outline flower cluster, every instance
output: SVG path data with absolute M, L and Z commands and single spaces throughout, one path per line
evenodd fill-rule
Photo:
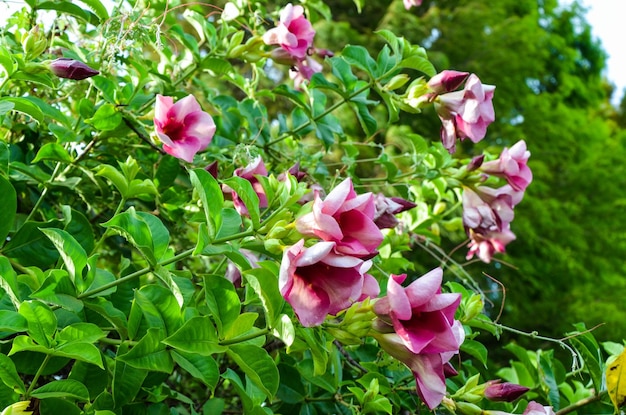
M 465 335 L 462 325 L 454 316 L 461 300 L 461 295 L 453 293 L 441 293 L 441 285 L 443 273 L 441 268 L 436 268 L 404 288 L 401 284 L 406 279 L 406 275 L 391 275 L 387 287 L 387 295 L 376 301 L 374 308 L 377 318 L 374 323 L 372 336 L 379 342 L 380 346 L 392 356 L 406 364 L 412 371 L 415 377 L 419 395 L 429 408 L 433 409 L 441 403 L 446 391 L 445 378 L 446 370 L 454 374 L 455 371 L 449 364 L 450 359 L 458 352 Z
M 482 261 L 489 263 L 495 252 L 503 253 L 507 244 L 515 239 L 515 235 L 510 231 L 510 224 L 514 217 L 513 209 L 522 199 L 526 188 L 532 180 L 532 174 L 527 164 L 530 153 L 526 149 L 525 141 L 520 141 L 509 149 L 505 148 L 498 159 L 472 168 L 480 168 L 482 172 L 507 179 L 508 184 L 496 189 L 485 186 L 479 186 L 473 189 L 465 188 L 463 194 L 463 223 L 470 240 L 469 250 L 467 256 L 469 260 L 476 254 Z M 482 159 L 475 164 L 481 164 Z
M 428 84 L 430 92 L 423 97 L 430 102 L 434 102 L 435 109 L 442 123 L 440 135 L 443 145 L 451 153 L 456 152 L 456 138 L 464 139 L 468 138 L 475 143 L 485 138 L 487 126 L 495 120 L 495 115 L 492 100 L 496 86 L 483 84 L 476 75 L 451 70 L 447 70 L 431 78 Z M 459 91 L 455 90 L 465 82 L 464 89 Z
M 290 76 L 294 81 L 295 86 L 299 87 L 304 80 L 309 80 L 316 73 L 322 70 L 322 65 L 311 56 L 316 54 L 321 57 L 332 56 L 331 52 L 324 50 L 318 50 L 313 47 L 315 32 L 311 24 L 304 15 L 304 10 L 302 6 L 289 3 L 281 10 L 278 24 L 263 35 L 263 41 L 268 45 L 279 45 L 271 53 L 272 60 L 291 66 Z

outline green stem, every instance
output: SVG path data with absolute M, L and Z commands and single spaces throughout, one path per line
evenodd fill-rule
M 597 394 L 580 400 L 556 412 L 556 415 L 565 415 L 575 411 L 582 407 L 599 400 L 607 393 L 607 391 L 603 391 Z
M 35 375 L 28 389 L 25 394 L 24 398 L 25 400 L 29 399 L 30 395 L 43 371 L 45 368 L 51 357 L 51 355 L 46 355 L 43 361 Z
M 256 332 L 230 339 L 227 339 L 219 342 L 220 345 L 224 346 L 236 344 L 245 342 L 265 335 L 270 334 L 270 329 L 267 328 Z
M 46 185 L 54 181 L 60 170 L 61 166 L 61 162 L 57 162 L 55 167 L 49 180 L 44 183 L 44 188 L 40 196 L 32 209 L 30 213 L 24 222 L 25 223 L 29 222 L 33 217 L 35 213 L 39 208 L 43 201 L 49 189 Z
M 374 80 L 365 85 L 357 90 L 347 97 L 344 97 L 339 101 L 332 105 L 320 114 L 308 120 L 304 123 L 291 131 L 284 133 L 280 136 L 274 140 L 266 144 L 265 147 L 270 147 L 286 139 L 287 138 L 296 134 L 300 131 L 312 124 L 310 123 L 316 122 L 321 119 L 328 115 L 341 106 L 348 102 L 353 98 L 357 96 L 367 90 L 373 87 L 376 81 Z

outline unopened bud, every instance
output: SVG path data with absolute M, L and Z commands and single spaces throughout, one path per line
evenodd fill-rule
M 434 76 L 429 80 L 428 85 L 434 93 L 439 94 L 454 91 L 466 80 L 470 73 L 465 72 L 461 72 L 452 70 L 445 70 L 440 73 Z
M 502 383 L 498 380 L 487 381 L 488 385 L 485 390 L 484 395 L 488 400 L 499 402 L 512 402 L 521 396 L 529 390 L 529 388 L 516 384 L 506 382 Z
M 400 74 L 395 76 L 385 85 L 385 89 L 391 91 L 392 91 L 401 87 L 407 83 L 410 79 L 408 75 L 406 74 Z
M 80 80 L 100 74 L 99 71 L 95 70 L 84 63 L 70 58 L 58 58 L 51 62 L 49 65 L 51 72 L 58 77 L 76 80 Z
M 456 402 L 456 407 L 457 413 L 460 413 L 464 415 L 481 415 L 482 413 L 482 409 L 476 405 L 470 403 L 464 402 Z
M 483 163 L 485 155 L 483 154 L 473 158 L 467 166 L 467 171 L 470 172 L 475 170 L 481 167 Z

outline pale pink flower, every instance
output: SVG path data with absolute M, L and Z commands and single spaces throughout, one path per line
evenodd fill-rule
M 297 59 L 304 59 L 308 51 L 312 46 L 315 32 L 311 24 L 304 15 L 304 9 L 301 5 L 293 6 L 290 2 L 280 13 L 280 20 L 276 27 L 267 31 L 263 37 L 264 42 L 269 45 L 279 45 L 293 57 Z
M 164 151 L 173 156 L 191 163 L 196 153 L 204 149 L 210 144 L 216 129 L 215 123 L 210 115 L 202 110 L 194 96 L 190 95 L 179 100 L 174 105 L 172 97 L 157 95 L 156 100 L 154 122 L 156 133 L 163 146 Z
M 319 325 L 323 322 L 328 314 L 334 315 L 351 306 L 354 302 L 363 300 L 367 297 L 377 297 L 379 289 L 376 280 L 367 272 L 371 266 L 371 261 L 364 261 L 358 258 L 349 256 L 336 254 L 334 250 L 335 242 L 320 242 L 309 248 L 304 248 L 304 239 L 300 241 L 284 251 L 279 274 L 279 288 L 282 295 L 292 307 L 303 326 L 309 327 Z
M 294 88 L 299 89 L 301 85 L 304 81 L 310 80 L 312 76 L 316 73 L 321 72 L 323 68 L 321 64 L 310 56 L 306 56 L 305 58 L 296 62 L 294 66 L 289 70 L 289 74 L 290 78 L 294 81 Z
M 373 219 L 375 224 L 381 229 L 395 227 L 399 222 L 395 215 L 404 211 L 414 208 L 416 204 L 407 200 L 397 197 L 387 197 L 380 193 L 375 196 L 375 203 L 376 211 Z
M 257 156 L 248 166 L 236 169 L 234 175 L 248 180 L 252 186 L 259 199 L 259 207 L 264 208 L 268 206 L 268 201 L 264 190 L 260 182 L 255 176 L 267 176 L 268 174 L 266 167 L 261 156 Z M 232 191 L 232 198 L 235 209 L 241 215 L 250 215 L 247 208 L 236 192 Z
M 457 354 L 465 336 L 461 323 L 453 318 L 460 303 L 460 294 L 441 294 L 442 270 L 437 268 L 418 279 L 405 288 L 400 284 L 405 281 L 406 275 L 391 275 L 388 282 L 387 295 L 376 301 L 374 310 L 378 317 L 373 324 L 372 336 L 379 342 L 380 346 L 392 356 L 407 365 L 412 371 L 416 379 L 417 390 L 422 400 L 432 409 L 439 405 L 446 392 L 445 378 L 449 360 Z
M 296 222 L 296 229 L 305 236 L 316 236 L 325 241 L 331 241 L 336 243 L 335 250 L 339 253 L 365 258 L 375 256 L 377 248 L 383 240 L 383 236 L 380 230 L 373 220 L 375 212 L 374 196 L 370 193 L 357 195 L 353 187 L 352 180 L 348 178 L 342 182 L 331 191 L 323 201 L 316 193 L 311 212 L 300 217 Z
M 510 148 L 504 148 L 499 159 L 483 163 L 481 170 L 486 173 L 492 175 L 505 178 L 514 190 L 519 191 L 524 191 L 532 180 L 532 173 L 527 164 L 531 152 L 527 151 L 526 144 L 524 140 L 520 140 Z
M 475 143 L 485 138 L 487 126 L 495 120 L 495 114 L 492 102 L 495 86 L 482 84 L 480 80 L 474 73 L 467 78 L 464 89 L 439 95 L 435 104 L 435 108 L 443 124 L 441 135 L 444 145 L 450 152 L 454 151 L 455 138 L 469 138 Z
M 403 0 L 404 2 L 404 7 L 408 10 L 413 7 L 421 6 L 422 0 Z
M 476 232 L 472 229 L 468 229 L 468 235 L 470 239 L 469 249 L 465 259 L 469 259 L 474 258 L 474 254 L 484 262 L 489 263 L 495 253 L 504 253 L 506 245 L 516 239 L 516 237 L 507 226 L 506 228 L 499 231 L 492 231 L 481 233 Z
M 534 401 L 528 403 L 523 415 L 555 415 L 552 406 L 544 406 Z

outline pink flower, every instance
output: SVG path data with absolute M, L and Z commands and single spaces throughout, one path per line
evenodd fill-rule
M 376 211 L 374 215 L 374 223 L 381 229 L 395 227 L 399 222 L 395 215 L 396 214 L 410 209 L 416 206 L 416 204 L 402 198 L 394 197 L 389 198 L 380 193 L 375 196 L 375 203 Z
M 392 356 L 406 364 L 412 371 L 416 379 L 417 391 L 424 402 L 432 409 L 439 405 L 446 392 L 445 378 L 449 360 L 457 353 L 464 339 L 464 331 L 460 322 L 454 319 L 454 315 L 460 303 L 460 294 L 441 294 L 442 269 L 436 268 L 415 281 L 405 288 L 400 285 L 405 279 L 407 275 L 392 275 L 388 282 L 387 295 L 375 303 L 374 310 L 378 317 L 374 322 L 372 336 L 379 342 L 380 346 Z
M 428 83 L 429 88 L 431 89 L 433 93 L 438 95 L 441 94 L 454 91 L 459 88 L 468 77 L 469 73 L 467 72 L 462 72 L 451 70 L 444 70 L 431 78 Z
M 307 51 L 312 47 L 315 31 L 310 23 L 304 15 L 304 9 L 301 5 L 294 6 L 290 2 L 280 13 L 280 20 L 277 27 L 269 30 L 264 34 L 263 39 L 266 44 L 271 45 L 277 44 L 286 51 L 293 57 L 299 59 L 303 59 L 307 56 Z
M 521 191 L 525 190 L 532 180 L 532 173 L 527 164 L 531 152 L 527 151 L 525 140 L 521 140 L 510 148 L 504 148 L 498 160 L 490 161 L 483 164 L 481 170 L 485 173 L 505 178 L 514 190 Z
M 467 137 L 475 143 L 483 139 L 486 134 L 487 126 L 495 120 L 495 114 L 492 102 L 495 86 L 482 84 L 480 80 L 475 74 L 471 74 L 467 79 L 463 90 L 446 93 L 439 96 L 435 106 L 437 112 L 442 122 L 442 140 L 445 146 L 450 152 L 454 152 L 454 142 L 456 137 L 463 139 Z
M 309 248 L 304 248 L 304 240 L 301 240 L 284 252 L 279 274 L 279 288 L 282 295 L 292 307 L 302 325 L 308 327 L 320 325 L 329 313 L 334 315 L 347 308 L 355 302 L 360 301 L 368 297 L 377 297 L 379 289 L 376 280 L 370 275 L 366 273 L 371 266 L 371 261 L 365 261 L 351 256 L 339 255 L 334 252 L 335 242 L 320 242 Z
M 523 415 L 555 415 L 555 414 L 551 406 L 544 406 L 534 401 L 528 403 Z
M 289 74 L 290 78 L 294 81 L 294 88 L 299 89 L 302 83 L 307 80 L 310 80 L 312 76 L 316 73 L 321 72 L 323 68 L 321 64 L 311 57 L 307 55 L 304 59 L 297 61 L 295 65 L 290 69 Z
M 210 144 L 216 129 L 215 123 L 210 115 L 202 110 L 194 96 L 190 95 L 173 103 L 173 98 L 157 95 L 155 109 L 154 123 L 157 136 L 163 144 L 163 148 L 166 153 L 191 163 L 196 153 L 204 149 Z
M 521 396 L 529 390 L 529 388 L 520 385 L 507 382 L 501 383 L 500 379 L 487 382 L 487 386 L 484 392 L 484 397 L 492 401 L 499 402 L 512 402 Z
M 463 193 L 463 223 L 467 233 L 471 240 L 467 259 L 471 259 L 475 255 L 488 264 L 495 252 L 503 253 L 506 245 L 515 239 L 515 235 L 510 230 L 510 223 L 514 217 L 513 207 L 523 198 L 523 192 L 514 191 L 511 186 L 507 185 L 497 189 L 486 187 L 479 187 L 474 190 L 465 187 Z
M 375 256 L 377 248 L 383 240 L 383 235 L 373 220 L 375 212 L 374 198 L 371 193 L 357 195 L 354 190 L 351 179 L 347 178 L 330 192 L 323 202 L 316 193 L 311 212 L 300 217 L 296 222 L 296 229 L 305 236 L 316 236 L 325 241 L 331 241 L 336 243 L 335 250 L 339 253 L 363 258 Z
M 404 0 L 404 7 L 408 10 L 412 7 L 416 7 L 421 5 L 422 1 L 423 0 Z
M 461 324 L 453 318 L 462 298 L 458 293 L 441 293 L 442 269 L 436 268 L 413 282 L 407 287 L 402 287 L 401 283 L 406 279 L 406 274 L 398 275 L 391 275 L 388 281 L 387 295 L 376 302 L 374 310 L 380 319 L 393 326 L 394 331 L 398 334 L 408 349 L 414 353 L 440 353 L 458 351 L 459 344 L 457 338 L 455 325 Z
M 256 175 L 267 176 L 268 173 L 264 163 L 261 157 L 257 156 L 248 166 L 234 170 L 234 175 L 244 178 L 250 182 L 259 199 L 259 207 L 264 208 L 268 206 L 267 196 L 259 180 L 255 177 Z M 248 215 L 249 213 L 247 208 L 236 192 L 232 192 L 232 199 L 235 208 L 240 215 Z
M 49 68 L 52 73 L 58 77 L 76 80 L 82 80 L 99 74 L 99 71 L 95 70 L 84 63 L 70 58 L 58 58 L 49 63 Z

